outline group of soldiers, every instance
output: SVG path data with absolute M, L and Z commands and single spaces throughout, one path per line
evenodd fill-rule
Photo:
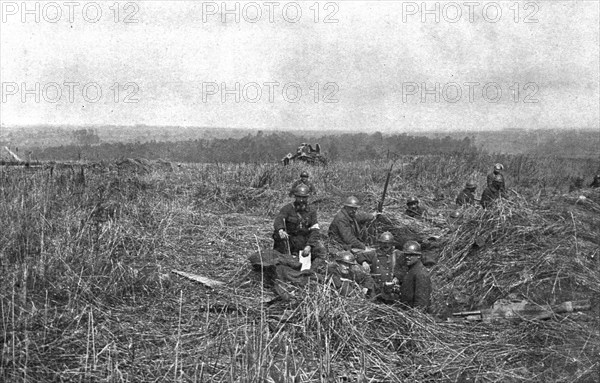
M 295 200 L 281 208 L 274 221 L 273 250 L 282 257 L 309 260 L 310 266 L 299 270 L 300 266 L 289 262 L 271 263 L 277 267 L 274 279 L 303 285 L 313 277 L 320 281 L 330 281 L 344 296 L 358 289 L 365 297 L 386 303 L 398 303 L 404 306 L 429 311 L 432 288 L 428 267 L 435 263 L 424 257 L 419 241 L 396 237 L 390 232 L 384 232 L 377 238 L 375 247 L 369 247 L 366 242 L 368 237 L 374 235 L 374 223 L 381 212 L 368 213 L 360 210 L 360 200 L 354 196 L 348 196 L 330 224 L 325 245 L 321 235 L 316 208 L 309 203 L 309 197 L 315 196 L 317 192 L 306 171 L 302 171 L 299 179 L 292 184 L 289 194 Z M 478 201 L 475 197 L 476 182 L 468 182 L 456 199 L 457 206 L 474 205 L 479 202 L 483 208 L 489 207 L 495 200 L 506 197 L 506 186 L 503 174 L 504 165 L 497 163 L 487 178 L 487 186 Z M 412 197 L 407 200 L 405 215 L 415 218 L 427 217 L 427 210 L 419 206 L 418 198 Z M 461 215 L 456 211 L 450 215 L 449 222 Z

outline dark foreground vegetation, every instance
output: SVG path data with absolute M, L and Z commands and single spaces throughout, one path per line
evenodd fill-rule
M 298 292 L 291 304 L 267 304 L 274 296 L 248 267 L 247 256 L 270 245 L 272 218 L 287 198 L 287 186 L 306 168 L 320 191 L 315 201 L 325 230 L 344 197 L 351 193 L 360 197 L 366 210 L 375 208 L 388 170 L 386 161 L 367 161 L 314 168 L 232 164 L 184 165 L 174 170 L 115 166 L 106 162 L 100 166 L 0 167 L 0 333 L 3 337 L 0 361 L 0 382 L 76 381 L 81 382 L 339 382 L 597 382 L 600 378 L 600 314 L 597 307 L 600 290 L 600 192 L 587 188 L 568 193 L 573 174 L 592 175 L 597 169 L 594 161 L 563 161 L 525 157 L 492 157 L 476 153 L 469 155 L 424 156 L 397 161 L 384 210 L 385 223 L 397 222 L 415 231 L 440 230 L 449 212 L 455 209 L 453 199 L 468 178 L 477 178 L 481 193 L 491 163 L 504 162 L 511 199 L 490 210 L 465 209 L 458 229 L 440 239 L 438 264 L 431 269 L 434 286 L 432 316 L 362 300 L 358 297 L 341 298 L 327 286 L 316 285 Z M 550 320 L 509 323 L 450 323 L 444 320 L 450 312 L 487 307 L 512 293 L 542 305 L 587 298 L 592 299 L 592 311 L 558 316 Z M 403 218 L 402 213 L 407 196 L 417 195 L 428 209 L 436 214 L 441 227 Z M 187 271 L 225 282 L 225 287 L 212 289 L 170 273 L 172 269 Z M 471 245 L 480 237 L 486 238 L 477 249 Z

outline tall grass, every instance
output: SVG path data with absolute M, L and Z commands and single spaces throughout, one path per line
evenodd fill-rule
M 591 322 L 562 321 L 491 327 L 435 322 L 433 317 L 355 298 L 341 298 L 326 285 L 313 285 L 296 291 L 296 299 L 291 304 L 266 304 L 273 296 L 248 270 L 246 258 L 257 246 L 269 247 L 272 219 L 281 205 L 289 201 L 288 188 L 302 170 L 308 170 L 319 192 L 315 198 L 323 222 L 333 215 L 348 194 L 357 194 L 367 210 L 376 207 L 389 164 L 384 160 L 311 167 L 300 164 L 287 167 L 271 164 L 185 164 L 175 172 L 155 171 L 144 173 L 89 167 L 27 169 L 14 167 L 0 167 L 0 312 L 3 343 L 0 364 L 0 381 L 35 381 L 320 382 L 345 379 L 352 381 L 562 381 L 569 376 L 575 381 L 588 381 L 597 372 L 598 335 Z M 562 211 L 533 198 L 541 188 L 564 194 L 573 176 L 593 174 L 594 162 L 559 163 L 528 157 L 488 157 L 477 154 L 468 156 L 401 158 L 395 165 L 385 208 L 391 216 L 402 210 L 407 196 L 416 195 L 433 210 L 454 210 L 453 199 L 466 180 L 475 178 L 482 188 L 487 171 L 494 162 L 504 162 L 509 183 L 516 196 L 506 210 L 473 213 L 473 219 L 452 234 L 441 249 L 441 264 L 434 270 L 437 287 L 434 301 L 441 306 L 453 304 L 456 296 L 472 294 L 464 302 L 496 297 L 517 281 L 518 264 L 511 266 L 495 256 L 497 249 L 509 254 L 506 262 L 519 261 L 534 276 L 516 287 L 540 301 L 549 297 L 538 292 L 554 287 L 556 298 L 578 297 L 597 291 L 598 269 L 590 260 L 600 257 L 593 243 L 594 194 L 588 194 L 588 205 L 575 205 L 570 196 L 556 197 Z M 483 251 L 478 260 L 465 261 L 472 237 L 484 230 L 501 241 Z M 187 270 L 228 283 L 225 288 L 214 291 L 169 273 L 171 269 Z M 480 278 L 475 272 L 489 263 L 506 272 Z M 565 263 L 565 255 L 575 252 L 575 263 Z M 526 253 L 516 253 L 527 242 Z M 457 270 L 462 274 L 448 282 Z

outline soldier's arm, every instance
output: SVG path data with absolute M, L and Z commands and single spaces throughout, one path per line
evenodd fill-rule
M 351 228 L 347 225 L 342 224 L 338 227 L 340 235 L 344 243 L 348 245 L 352 248 L 365 249 L 366 247 L 352 232 Z
M 275 231 L 279 231 L 281 229 L 285 230 L 285 219 L 287 216 L 287 211 L 286 206 L 282 207 L 279 212 L 275 218 L 274 223 L 274 227 Z
M 365 212 L 358 211 L 356 214 L 355 220 L 360 224 L 372 221 L 374 217 L 373 215 Z
M 320 239 L 320 228 L 317 219 L 317 214 L 316 210 L 312 210 L 309 217 L 308 222 L 309 236 L 308 234 L 307 244 L 313 248 Z

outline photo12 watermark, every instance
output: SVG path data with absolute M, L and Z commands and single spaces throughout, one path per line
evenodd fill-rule
M 275 1 L 259 2 L 254 2 L 222 1 L 220 2 L 202 2 L 201 7 L 202 15 L 201 19 L 203 23 L 215 22 L 222 23 L 257 23 L 261 22 L 272 23 L 288 23 L 293 24 L 305 21 L 316 23 L 332 24 L 339 22 L 338 15 L 340 8 L 338 2 L 312 2 L 308 1 L 290 2 L 279 2 Z
M 88 2 L 70 1 L 61 2 L 21 1 L 2 1 L 0 9 L 2 23 L 57 23 L 61 22 L 76 23 L 89 23 L 94 24 L 100 22 L 107 22 L 129 24 L 135 24 L 140 22 L 139 16 L 140 8 L 139 2 L 133 2 L 129 1 L 125 2 L 102 1 L 96 2 L 92 1 Z
M 402 2 L 402 23 L 418 21 L 422 23 L 451 23 L 464 22 L 473 23 L 481 19 L 488 23 L 497 23 L 504 19 L 509 20 L 515 23 L 539 23 L 538 14 L 540 10 L 539 2 L 525 1 L 486 1 L 482 2 L 474 1 L 459 2 L 451 1 L 445 2 L 431 1 L 411 2 Z
M 104 102 L 105 103 L 138 103 L 140 100 L 140 88 L 138 84 L 134 82 L 114 83 L 103 85 L 97 82 L 88 82 L 84 83 L 78 82 L 35 82 L 31 83 L 21 82 L 1 82 L 1 97 L 2 103 L 16 102 L 27 103 L 85 103 L 92 104 Z
M 455 82 L 441 83 L 437 82 L 433 83 L 420 82 L 402 82 L 402 103 L 439 103 L 443 102 L 450 103 L 466 102 L 471 103 L 479 102 L 483 100 L 488 103 L 499 103 L 505 101 L 510 101 L 514 103 L 537 103 L 540 101 L 537 97 L 540 88 L 536 82 L 529 82 L 522 84 L 518 82 L 513 82 L 509 84 L 500 84 L 496 82 L 467 82 L 459 83 Z
M 309 101 L 315 103 L 339 103 L 338 95 L 340 88 L 338 84 L 334 82 L 316 82 L 309 84 L 301 84 L 297 82 L 289 82 L 283 83 L 276 81 L 268 81 L 266 82 L 249 82 L 245 83 L 237 82 L 232 83 L 202 82 L 201 87 L 201 97 L 203 103 L 213 102 L 226 103 L 274 103 L 279 102 L 294 103 L 298 103 L 302 101 Z

